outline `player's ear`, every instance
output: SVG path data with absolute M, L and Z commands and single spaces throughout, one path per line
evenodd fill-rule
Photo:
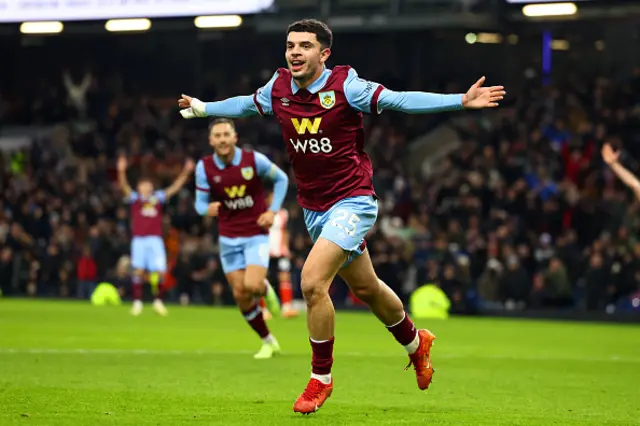
M 321 62 L 323 63 L 327 61 L 331 53 L 331 52 L 330 48 L 326 48 L 321 51 Z

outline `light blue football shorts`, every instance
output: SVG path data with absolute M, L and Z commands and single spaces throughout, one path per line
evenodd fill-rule
M 167 269 L 167 260 L 164 242 L 161 236 L 134 236 L 131 241 L 131 264 L 133 269 L 137 269 L 144 270 L 148 272 L 155 272 L 164 273 Z
M 344 199 L 336 203 L 327 212 L 319 212 L 303 209 L 305 223 L 308 231 L 314 243 L 321 237 L 333 242 L 348 252 L 348 258 L 344 266 L 348 264 L 363 253 L 364 247 L 364 238 L 374 225 L 378 214 L 378 202 L 373 196 L 357 196 Z
M 258 235 L 249 237 L 239 237 L 233 238 L 220 236 L 219 241 L 221 265 L 224 273 L 226 274 L 237 270 L 246 269 L 247 265 L 256 265 L 268 268 L 269 264 L 269 239 L 268 235 Z

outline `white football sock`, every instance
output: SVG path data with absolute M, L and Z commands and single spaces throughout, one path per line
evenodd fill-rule
M 403 345 L 408 354 L 412 354 L 416 352 L 418 348 L 420 343 L 420 339 L 419 335 L 416 330 L 416 335 L 413 341 L 407 345 Z
M 326 385 L 327 385 L 331 384 L 332 378 L 331 379 L 331 374 L 326 374 L 324 375 L 312 373 L 311 376 L 312 379 L 315 379 Z
M 274 335 L 270 334 L 263 338 L 262 337 L 262 342 L 266 344 L 273 344 L 275 341 Z

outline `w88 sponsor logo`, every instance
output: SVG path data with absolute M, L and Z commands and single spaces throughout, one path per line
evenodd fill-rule
M 318 139 L 314 138 L 301 140 L 299 139 L 290 139 L 291 144 L 297 153 L 306 153 L 308 152 L 313 154 L 324 153 L 328 153 L 332 152 L 333 148 L 330 138 L 324 138 Z

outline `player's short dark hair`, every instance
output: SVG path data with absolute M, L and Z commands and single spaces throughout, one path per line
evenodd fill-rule
M 148 182 L 149 183 L 153 185 L 155 185 L 155 181 L 153 177 L 151 175 L 147 174 L 142 174 L 138 179 L 138 183 Z
M 333 41 L 333 35 L 331 30 L 327 24 L 315 19 L 303 19 L 290 24 L 287 30 L 287 35 L 292 32 L 306 32 L 315 34 L 319 42 L 323 48 L 331 48 Z
M 234 131 L 236 130 L 235 125 L 232 119 L 228 118 L 220 117 L 222 118 L 216 118 L 210 121 L 209 128 L 208 127 L 209 133 L 213 127 L 218 124 L 229 124 Z

